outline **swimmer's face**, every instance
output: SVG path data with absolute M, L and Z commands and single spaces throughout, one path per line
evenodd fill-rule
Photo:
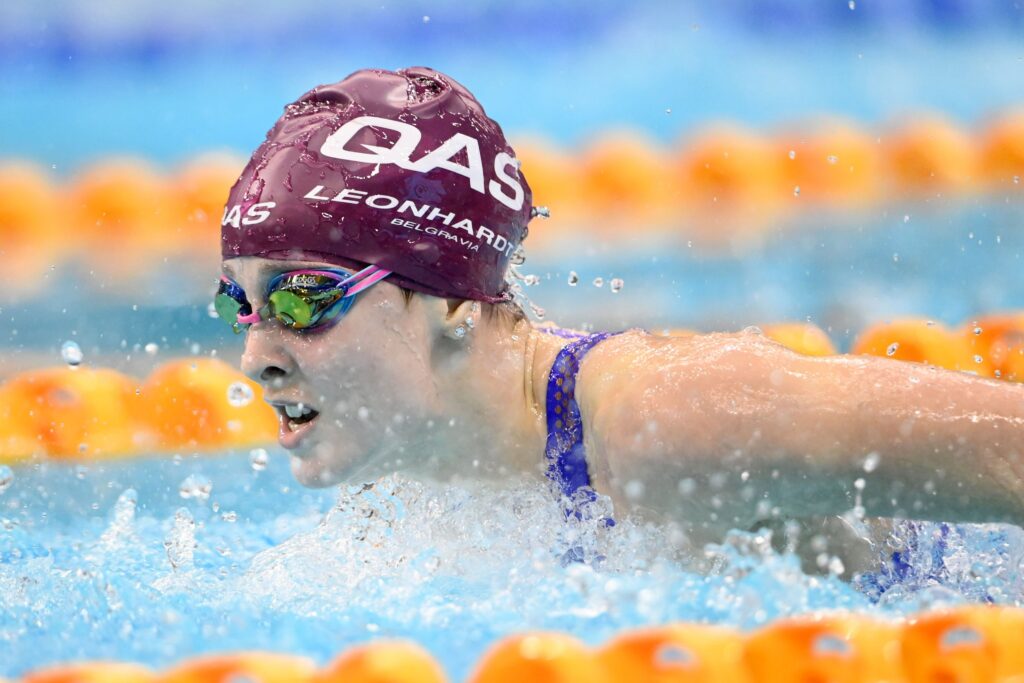
M 414 454 L 406 452 L 407 444 L 415 443 L 419 431 L 434 415 L 438 404 L 430 362 L 430 325 L 423 309 L 408 305 L 400 289 L 385 280 L 358 294 L 353 306 L 335 325 L 308 332 L 293 331 L 274 320 L 263 320 L 247 329 L 241 365 L 243 372 L 263 387 L 265 399 L 276 409 L 279 421 L 279 442 L 291 455 L 291 468 L 298 482 L 308 486 L 326 486 L 345 481 L 366 481 L 397 469 Z M 326 263 L 287 261 L 247 257 L 224 261 L 223 273 L 242 288 L 255 311 L 266 303 L 267 285 L 278 274 L 296 269 L 337 268 Z M 317 412 L 294 420 L 287 413 L 297 414 L 298 403 Z

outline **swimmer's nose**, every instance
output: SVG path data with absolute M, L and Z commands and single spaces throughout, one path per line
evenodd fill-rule
M 267 387 L 276 380 L 282 380 L 293 374 L 296 368 L 294 360 L 284 347 L 277 341 L 277 336 L 271 326 L 258 325 L 250 329 L 246 335 L 245 345 L 240 364 L 242 372 L 251 379 Z

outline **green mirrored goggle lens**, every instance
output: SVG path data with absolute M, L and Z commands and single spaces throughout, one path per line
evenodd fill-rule
M 214 307 L 219 318 L 232 327 L 237 334 L 241 329 L 241 325 L 237 322 L 237 316 L 242 307 L 240 302 L 226 293 L 218 293 L 214 299 Z
M 286 290 L 276 290 L 269 295 L 269 303 L 274 316 L 284 324 L 292 328 L 301 329 L 310 325 L 313 319 L 314 307 L 312 302 L 294 292 Z

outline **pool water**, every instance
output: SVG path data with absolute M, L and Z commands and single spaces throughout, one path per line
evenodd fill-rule
M 941 545 L 935 542 L 938 525 L 922 525 L 910 570 L 877 595 L 833 574 L 805 573 L 795 554 L 773 551 L 767 534 L 735 533 L 721 545 L 687 557 L 672 530 L 615 515 L 619 523 L 611 529 L 595 518 L 566 525 L 558 498 L 536 481 L 507 482 L 500 486 L 462 483 L 430 484 L 390 476 L 369 485 L 327 490 L 305 490 L 293 482 L 283 452 L 255 450 L 188 457 L 150 457 L 85 465 L 41 464 L 18 468 L 0 497 L 0 673 L 14 677 L 45 664 L 80 659 L 118 659 L 162 667 L 199 653 L 256 649 L 309 655 L 322 664 L 350 645 L 385 636 L 409 637 L 424 645 L 456 681 L 464 677 L 490 644 L 507 633 L 553 628 L 597 645 L 627 627 L 683 620 L 753 628 L 783 616 L 835 608 L 893 617 L 932 606 L 965 602 L 1021 603 L 1024 532 L 1014 526 L 957 526 Z M 582 549 L 586 562 L 562 562 L 569 548 Z

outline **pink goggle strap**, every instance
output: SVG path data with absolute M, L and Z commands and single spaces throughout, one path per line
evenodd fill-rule
M 248 315 L 237 314 L 237 322 L 244 324 L 254 324 L 260 321 L 261 319 L 260 313 L 258 311 L 252 313 Z
M 388 276 L 392 272 L 372 265 L 337 283 L 339 286 L 353 283 L 357 283 L 345 294 L 345 298 L 353 296 Z M 248 315 L 237 314 L 237 322 L 244 324 L 254 324 L 262 320 L 260 312 L 256 311 Z M 298 275 L 305 274 L 316 275 L 335 276 L 335 273 L 319 270 L 301 270 L 288 273 Z

